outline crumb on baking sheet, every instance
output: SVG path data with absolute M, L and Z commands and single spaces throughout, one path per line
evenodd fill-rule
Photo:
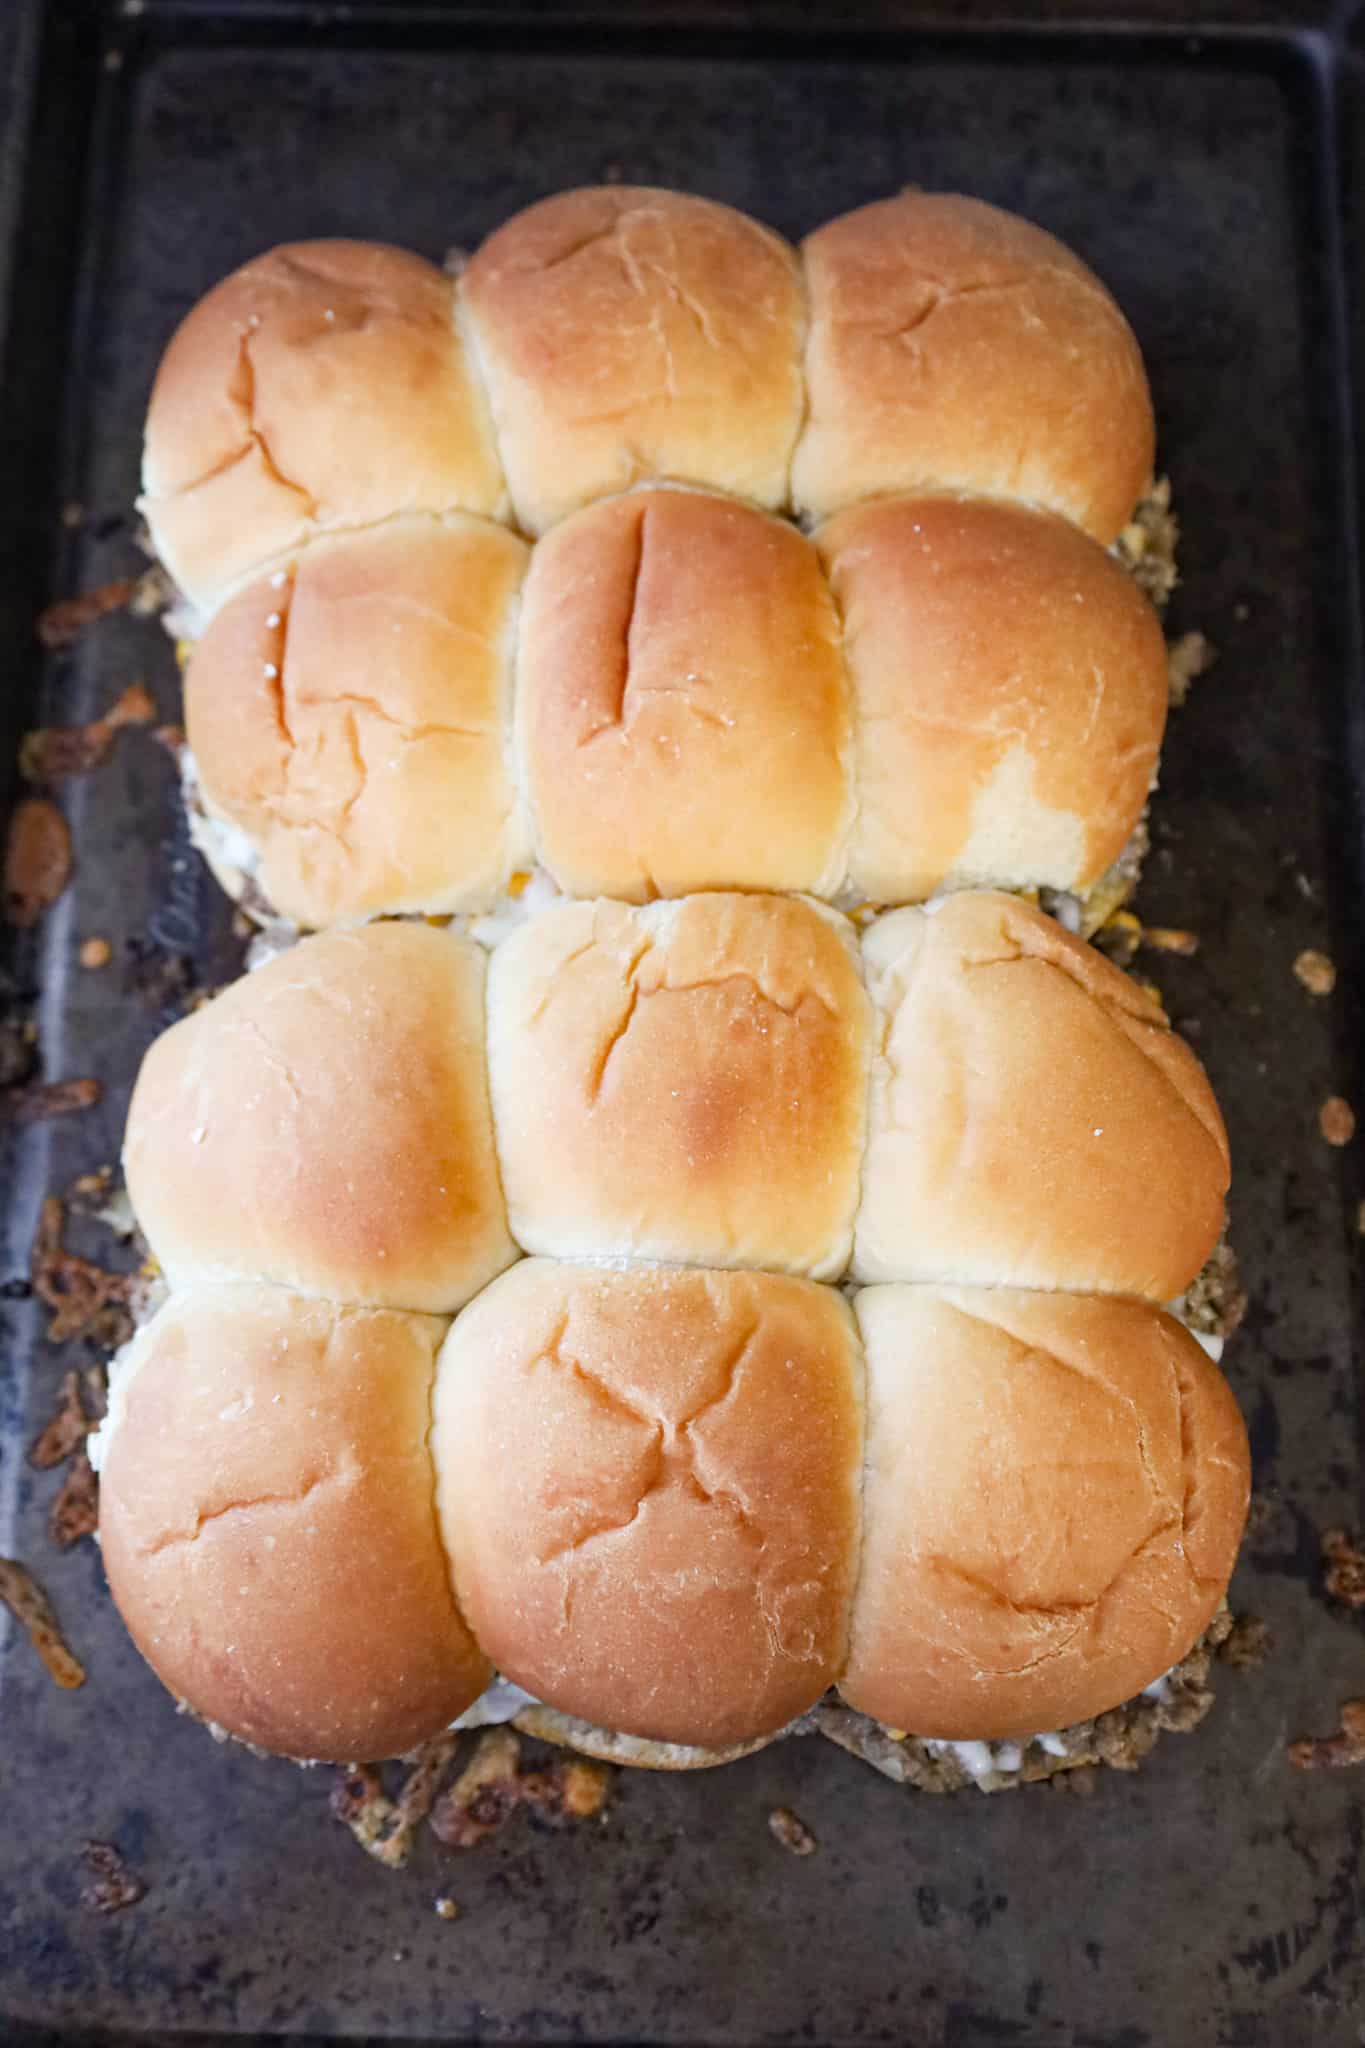
M 457 1901 L 448 1894 L 441 1894 L 434 1900 L 434 1910 L 437 1918 L 447 1922 L 453 1921 L 460 1917 L 461 1909 Z
M 36 1469 L 53 1469 L 82 1448 L 95 1423 L 86 1413 L 80 1373 L 71 1368 L 63 1376 L 52 1416 L 29 1450 L 29 1461 Z
M 65 1192 L 64 1199 L 68 1215 L 91 1218 L 126 1240 L 136 1234 L 136 1223 L 126 1189 L 114 1166 L 106 1164 L 77 1176 Z
M 1338 1730 L 1331 1736 L 1300 1738 L 1290 1743 L 1288 1753 L 1290 1763 L 1300 1769 L 1335 1768 L 1350 1767 L 1365 1762 L 1365 1699 L 1356 1698 L 1344 1701 L 1340 1709 Z
M 59 1549 L 66 1550 L 96 1531 L 98 1524 L 98 1481 L 87 1455 L 81 1451 L 71 1461 L 61 1487 L 49 1510 L 48 1529 L 51 1539 Z
M 1319 1125 L 1323 1138 L 1333 1146 L 1342 1147 L 1350 1143 L 1355 1135 L 1356 1121 L 1354 1110 L 1346 1099 L 1340 1096 L 1331 1096 L 1324 1102 L 1319 1112 Z
M 1329 956 L 1317 949 L 1307 948 L 1299 953 L 1293 962 L 1293 972 L 1303 987 L 1313 996 L 1326 996 L 1334 990 L 1336 979 L 1336 968 Z
M 63 1690 L 73 1690 L 84 1684 L 86 1677 L 84 1667 L 68 1648 L 48 1599 L 27 1568 L 15 1560 L 0 1558 L 0 1600 L 25 1631 L 55 1684 Z
M 1144 924 L 1133 911 L 1120 907 L 1111 912 L 1094 936 L 1094 945 L 1119 967 L 1128 970 L 1138 951 L 1143 948 L 1168 955 L 1191 957 L 1198 953 L 1200 942 L 1198 934 L 1188 929 Z
M 108 759 L 118 732 L 126 727 L 151 725 L 156 717 L 156 707 L 143 682 L 137 681 L 127 687 L 107 715 L 81 726 L 32 729 L 22 737 L 19 753 L 19 772 L 28 782 L 49 783 L 88 773 Z
M 154 618 L 169 609 L 179 598 L 177 586 L 167 570 L 159 563 L 154 563 L 139 575 L 129 598 L 127 608 L 132 615 L 142 618 Z
M 1120 968 L 1127 970 L 1135 956 L 1142 937 L 1143 928 L 1136 914 L 1126 908 L 1119 908 L 1111 912 L 1094 936 L 1093 944 Z
M 4 856 L 4 916 L 11 925 L 20 929 L 31 928 L 63 893 L 74 867 L 70 830 L 58 807 L 48 798 L 31 796 L 20 799 L 11 814 Z
M 481 1734 L 472 1757 L 453 1784 L 436 1803 L 429 1825 L 447 1847 L 469 1849 L 501 1829 L 516 1812 L 525 1811 L 534 1823 L 553 1828 L 598 1815 L 607 1801 L 612 1774 L 608 1767 L 576 1758 L 558 1761 L 542 1769 L 522 1770 L 519 1737 L 508 1727 L 495 1727 Z
M 80 1858 L 91 1880 L 81 1889 L 80 1904 L 88 1909 L 104 1915 L 134 1906 L 145 1896 L 147 1887 L 141 1877 L 128 1866 L 115 1844 L 91 1840 L 86 1843 Z
M 61 1242 L 64 1220 L 61 1198 L 50 1195 L 43 1205 L 31 1255 L 30 1276 L 34 1291 L 52 1312 L 46 1336 L 51 1343 L 89 1336 L 107 1350 L 116 1351 L 132 1333 L 131 1305 L 137 1285 L 137 1274 L 112 1271 L 65 1249 Z
M 1191 958 L 1198 952 L 1200 942 L 1197 934 L 1189 930 L 1150 925 L 1139 925 L 1139 945 L 1151 950 Z
M 1178 709 L 1187 701 L 1192 683 L 1212 667 L 1217 658 L 1216 650 L 1205 634 L 1196 629 L 1180 635 L 1168 645 L 1168 686 L 1170 703 Z
M 95 1106 L 102 1097 L 102 1084 L 95 1078 L 74 1078 L 63 1081 L 48 1083 L 25 1083 L 0 1092 L 0 1118 L 22 1126 L 80 1112 Z
M 789 1807 L 776 1807 L 768 1814 L 768 1827 L 775 1841 L 787 1852 L 799 1858 L 809 1857 L 816 1852 L 817 1842 L 811 1830 Z
M 126 609 L 134 597 L 138 580 L 130 576 L 112 580 L 74 597 L 58 601 L 45 609 L 36 621 L 37 638 L 46 650 L 55 651 L 71 648 L 87 628 L 105 616 Z
M 79 964 L 83 969 L 97 971 L 108 965 L 112 955 L 112 947 L 109 940 L 101 936 L 95 935 L 88 938 L 81 943 L 78 954 Z
M 1327 1597 L 1339 1605 L 1352 1609 L 1365 1608 L 1365 1552 L 1354 1542 L 1346 1529 L 1338 1527 L 1323 1532 L 1321 1539 L 1321 1552 L 1324 1569 L 1323 1584 Z
M 333 1816 L 344 1823 L 365 1851 L 390 1868 L 401 1868 L 410 1857 L 417 1828 L 427 1816 L 457 1748 L 458 1736 L 448 1731 L 421 1746 L 407 1761 L 406 1775 L 394 1798 L 386 1794 L 378 1765 L 353 1765 L 341 1774 L 330 1798 Z

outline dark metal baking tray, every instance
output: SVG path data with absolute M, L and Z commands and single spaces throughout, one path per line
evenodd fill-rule
M 91 1676 L 82 1692 L 56 1693 L 15 1631 L 0 1636 L 0 2036 L 7 2042 L 337 2035 L 419 2040 L 1006 2043 L 1013 2048 L 1346 2048 L 1365 2026 L 1360 1775 L 1289 1770 L 1286 1738 L 1335 1726 L 1340 1698 L 1365 1691 L 1365 1631 L 1317 1593 L 1317 1531 L 1361 1519 L 1359 1148 L 1334 1153 L 1318 1136 L 1317 1106 L 1337 1092 L 1365 1107 L 1358 1039 L 1365 757 L 1351 379 L 1360 333 L 1361 71 L 1352 10 L 1148 6 L 1146 25 L 1096 26 L 1077 8 L 944 7 L 931 23 L 893 9 L 328 6 L 11 1 L 0 15 L 3 373 L 0 406 L 5 801 L 23 728 L 88 719 L 140 674 L 175 715 L 173 657 L 154 625 L 111 618 L 66 655 L 40 659 L 32 623 L 43 603 L 137 567 L 133 520 L 141 416 L 159 347 L 198 293 L 263 244 L 318 233 L 388 237 L 438 257 L 547 190 L 613 176 L 700 189 L 744 206 L 789 233 L 909 180 L 977 192 L 1040 219 L 1082 250 L 1114 287 L 1145 347 L 1186 539 L 1174 624 L 1206 629 L 1221 657 L 1172 724 L 1143 903 L 1150 918 L 1199 930 L 1198 956 L 1159 963 L 1169 1005 L 1196 1038 L 1228 1112 L 1236 1156 L 1234 1221 L 1253 1306 L 1228 1366 L 1252 1427 L 1260 1507 L 1234 1595 L 1273 1628 L 1273 1657 L 1255 1674 L 1224 1673 L 1212 1719 L 1084 1800 L 1046 1790 L 944 1801 L 904 1794 L 826 1744 L 788 1743 L 715 1775 L 625 1778 L 605 1826 L 552 1838 L 513 1830 L 460 1859 L 427 1844 L 404 1876 L 371 1865 L 326 1815 L 327 1777 L 218 1748 L 173 1711 L 121 1632 L 90 1543 L 59 1557 L 44 1534 L 55 1478 L 25 1463 L 65 1363 L 33 1303 L 7 1299 L 0 1379 L 0 1549 L 36 1565 Z M 9 1137 L 1 1279 L 23 1276 L 41 1197 L 115 1155 L 135 1063 L 159 1024 L 146 962 L 188 952 L 205 980 L 231 964 L 228 917 L 179 836 L 171 762 L 137 733 L 96 773 L 62 789 L 78 852 L 75 883 L 8 965 L 36 991 L 46 1075 L 97 1075 L 101 1107 Z M 78 1906 L 80 1844 L 112 1837 L 150 1882 L 136 1909 L 98 1920 Z M 799 1863 L 774 1846 L 766 1814 L 792 1805 L 821 1845 Z M 1336 958 L 1337 995 L 1309 999 L 1291 969 L 1308 944 Z M 75 965 L 79 940 L 101 934 L 115 950 L 102 975 Z M 452 1926 L 431 1910 L 441 1885 L 465 1908 Z

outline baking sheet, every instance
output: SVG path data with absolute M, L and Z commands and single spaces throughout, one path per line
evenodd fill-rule
M 1216 1711 L 1194 1738 L 1168 1737 L 1137 1776 L 1102 1775 L 1088 1800 L 1050 1790 L 939 1801 L 905 1794 L 823 1742 L 788 1743 L 714 1775 L 623 1778 L 605 1824 L 554 1838 L 518 1828 L 459 1858 L 428 1842 L 404 1875 L 370 1864 L 326 1814 L 329 1776 L 220 1749 L 172 1710 L 109 1607 L 93 1545 L 58 1556 L 44 1530 L 57 1479 L 24 1461 L 68 1362 L 33 1302 L 0 1299 L 0 1550 L 35 1566 L 91 1676 L 81 1692 L 57 1694 L 16 1632 L 0 1630 L 0 2026 L 7 2041 L 297 2034 L 423 2040 L 1004 2043 L 1053 2048 L 1247 2048 L 1358 2043 L 1363 2019 L 1359 1774 L 1289 1771 L 1286 1739 L 1335 1727 L 1340 1698 L 1365 1691 L 1365 1623 L 1330 1613 L 1317 1591 L 1317 1531 L 1361 1519 L 1359 1150 L 1323 1144 L 1317 1107 L 1335 1093 L 1362 1108 L 1358 939 L 1365 760 L 1348 367 L 1360 139 L 1350 41 L 1306 8 L 1283 33 L 1263 9 L 1199 30 L 1158 5 L 1148 32 L 1090 33 L 1064 5 L 1033 25 L 979 31 L 966 7 L 935 31 L 803 10 L 697 8 L 670 27 L 632 7 L 595 20 L 563 9 L 17 4 L 8 11 L 3 406 L 4 795 L 19 731 L 101 713 L 138 676 L 176 714 L 172 653 L 154 625 L 113 617 L 65 655 L 39 660 L 31 623 L 43 602 L 140 567 L 130 512 L 149 377 L 174 321 L 221 274 L 272 241 L 333 233 L 395 239 L 438 259 L 546 191 L 606 178 L 679 185 L 737 203 L 791 235 L 907 181 L 966 190 L 1023 211 L 1071 241 L 1113 287 L 1144 345 L 1185 536 L 1172 627 L 1207 630 L 1220 658 L 1171 725 L 1142 911 L 1200 934 L 1195 958 L 1144 960 L 1211 1070 L 1235 1145 L 1234 1226 L 1252 1309 L 1226 1364 L 1251 1424 L 1259 1504 L 1234 1603 L 1270 1622 L 1275 1650 L 1261 1671 L 1222 1674 Z M 163 959 L 187 953 L 202 980 L 230 971 L 229 916 L 182 839 L 170 758 L 143 733 L 127 733 L 104 768 L 61 789 L 77 848 L 76 880 L 36 933 L 11 940 L 9 971 L 37 991 L 45 1076 L 97 1075 L 100 1107 L 8 1137 L 0 1281 L 23 1276 L 41 1198 L 115 1156 L 135 1063 L 160 1024 Z M 103 1920 L 79 1906 L 81 1844 L 113 1838 L 150 1886 L 137 1908 Z M 774 1845 L 766 1817 L 790 1805 L 820 1842 L 801 1862 Z M 1307 945 L 1335 958 L 1337 994 L 1313 1001 L 1291 970 Z M 77 947 L 97 935 L 114 949 L 102 973 L 78 968 Z M 452 1924 L 432 1910 L 443 1889 L 464 1908 Z

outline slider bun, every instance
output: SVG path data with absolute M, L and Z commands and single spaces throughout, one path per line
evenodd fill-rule
M 493 954 L 489 987 L 490 1078 L 499 1153 L 514 1234 L 525 1249 L 568 1257 L 663 1258 L 705 1265 L 757 1265 L 832 1277 L 846 1266 L 859 1187 L 870 1017 L 846 922 L 799 898 L 699 895 L 635 910 L 609 902 L 560 904 L 515 931 Z
M 850 861 L 852 886 L 877 902 L 924 899 L 942 886 L 1048 886 L 1084 891 L 1117 857 L 1142 813 L 1156 767 L 1168 702 L 1166 647 L 1156 616 L 1125 570 L 1074 526 L 1052 514 L 987 499 L 940 495 L 875 502 L 838 515 L 816 535 L 841 614 L 859 737 L 859 812 Z
M 439 1359 L 433 1440 L 439 1514 L 462 1611 L 497 1668 L 554 1710 L 623 1734 L 713 1750 L 777 1730 L 816 1701 L 842 1668 L 857 1543 L 861 1447 L 860 1394 L 852 1317 L 840 1295 L 807 1282 L 767 1274 L 575 1268 L 529 1259 L 493 1285 L 458 1318 Z
M 378 521 L 400 511 L 460 509 L 495 516 L 503 510 L 505 493 L 485 408 L 454 321 L 452 284 L 438 269 L 410 253 L 376 244 L 339 240 L 302 243 L 272 250 L 232 273 L 193 308 L 171 340 L 157 373 L 147 419 L 141 504 L 158 553 L 183 590 L 206 609 L 244 575 L 318 528 Z
M 239 982 L 156 1040 L 143 1061 L 130 1108 L 123 1158 L 130 1198 L 151 1247 L 173 1284 L 259 1278 L 353 1303 L 431 1311 L 454 1309 L 513 1258 L 493 1151 L 484 1066 L 483 954 L 475 944 L 420 924 L 387 923 L 308 939 Z
M 898 1729 L 954 1740 L 1019 1738 L 1090 1719 L 1154 1682 L 1191 1649 L 1218 1607 L 1233 1567 L 1247 1509 L 1249 1469 L 1246 1433 L 1231 1392 L 1192 1336 L 1170 1316 L 1145 1304 L 993 1290 L 884 1286 L 860 1294 L 856 1309 L 867 1359 L 867 1467 L 864 1541 L 848 1665 L 839 1686 L 849 1704 Z
M 805 364 L 809 411 L 792 467 L 792 496 L 799 511 L 817 518 L 876 494 L 939 487 L 977 491 L 1037 503 L 1068 517 L 1106 547 L 1115 539 L 1152 476 L 1155 424 L 1138 344 L 1113 299 L 1078 257 L 1042 229 L 972 198 L 908 191 L 833 220 L 808 237 L 802 247 L 810 302 L 810 331 Z
M 101 1463 L 100 1536 L 104 1564 L 117 1605 L 139 1648 L 169 1689 L 203 1717 L 245 1740 L 294 1757 L 345 1761 L 395 1756 L 437 1733 L 471 1704 L 489 1680 L 489 1667 L 457 1612 L 431 1508 L 431 1471 L 425 1443 L 436 1354 L 447 1325 L 435 1318 L 347 1308 L 250 1285 L 182 1291 L 143 1329 L 115 1380 Z
M 1221 1233 L 1229 1174 L 1227 1141 L 1217 1104 L 1199 1063 L 1154 1000 L 1093 949 L 1016 898 L 986 893 L 949 897 L 931 911 L 899 910 L 877 921 L 864 936 L 864 959 L 881 1051 L 873 1066 L 869 1132 L 853 1266 L 857 1279 L 992 1284 L 1174 1298 L 1199 1272 Z
M 528 550 L 514 535 L 488 522 L 455 515 L 407 515 L 366 531 L 315 541 L 293 565 L 260 575 L 212 619 L 192 658 L 185 690 L 187 732 L 207 811 L 244 831 L 260 851 L 260 885 L 276 909 L 305 928 L 407 910 L 440 914 L 484 906 L 530 853 L 506 758 L 515 606 Z
M 786 504 L 790 460 L 804 406 L 801 365 L 804 307 L 796 254 L 779 237 L 738 211 L 698 197 L 657 189 L 614 186 L 563 192 L 516 215 L 483 243 L 464 273 L 460 289 L 482 364 L 517 518 L 525 530 L 537 534 L 588 502 L 645 478 L 670 477 L 726 490 L 775 509 Z
M 518 728 L 541 859 L 566 892 L 640 900 L 718 886 L 795 889 L 833 895 L 841 878 L 843 844 L 851 814 L 849 715 L 837 615 L 813 549 L 793 528 L 730 500 L 690 491 L 652 488 L 596 505 L 572 517 L 537 545 L 526 586 L 519 651 Z

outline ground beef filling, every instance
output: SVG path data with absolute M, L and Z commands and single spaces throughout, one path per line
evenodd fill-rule
M 1138 1696 L 1091 1720 L 1018 1742 L 946 1742 L 899 1734 L 830 1698 L 814 1710 L 815 1730 L 895 1781 L 922 1791 L 945 1794 L 974 1786 L 982 1792 L 1004 1791 L 1096 1765 L 1131 1771 L 1150 1753 L 1162 1732 L 1189 1732 L 1205 1718 L 1215 1697 L 1208 1683 L 1214 1653 L 1232 1630 L 1234 1620 L 1224 1605 L 1187 1657 Z
M 1241 1283 L 1236 1255 L 1224 1234 L 1199 1274 L 1183 1294 L 1170 1304 L 1171 1312 L 1197 1335 L 1226 1341 L 1239 1327 L 1246 1310 L 1246 1295 Z
M 1035 897 L 1039 907 L 1068 930 L 1088 939 L 1093 937 L 1136 892 L 1150 843 L 1146 809 L 1114 862 L 1084 894 L 1045 887 L 1035 892 L 1016 892 Z
M 188 745 L 181 747 L 178 757 L 183 799 L 191 842 L 204 858 L 221 888 L 261 928 L 286 925 L 266 895 L 258 877 L 258 854 L 244 831 L 207 811 L 195 758 Z
M 1114 544 L 1113 552 L 1158 610 L 1163 609 L 1178 582 L 1176 555 L 1180 525 L 1171 509 L 1171 486 L 1168 478 L 1159 478 L 1135 508 L 1133 515 Z

